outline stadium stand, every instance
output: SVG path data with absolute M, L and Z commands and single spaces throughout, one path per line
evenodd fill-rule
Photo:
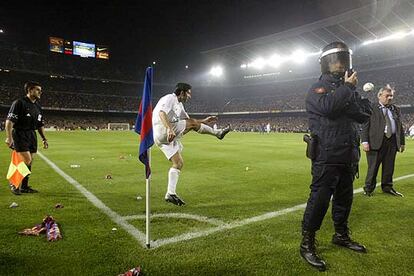
M 216 113 L 221 117 L 225 114 L 227 118 L 229 113 L 257 112 L 280 113 L 277 117 L 273 115 L 265 119 L 257 118 L 260 114 L 250 114 L 250 119 L 242 118 L 237 118 L 237 114 L 233 114 L 235 118 L 229 119 L 225 118 L 225 122 L 232 124 L 236 130 L 244 131 L 259 130 L 261 125 L 269 122 L 273 125 L 272 130 L 281 131 L 306 131 L 306 120 L 303 116 L 299 122 L 297 118 L 291 119 L 280 117 L 289 115 L 282 112 L 302 111 L 305 107 L 303 102 L 312 79 L 305 79 L 292 82 L 278 82 L 260 85 L 233 87 L 194 87 L 194 98 L 189 103 L 187 107 L 188 112 L 197 115 Z M 44 85 L 44 96 L 41 101 L 42 106 L 47 110 L 73 111 L 77 110 L 86 113 L 94 111 L 112 114 L 125 113 L 129 115 L 122 120 L 133 122 L 135 113 L 138 107 L 139 99 L 140 83 L 135 83 L 95 80 L 88 79 L 84 80 L 71 77 L 54 77 L 24 72 L 2 71 L 0 75 L 0 88 L 2 92 L 0 98 L 0 104 L 3 108 L 3 114 L 12 101 L 21 95 L 24 81 L 28 79 L 36 79 Z M 395 102 L 406 109 L 402 111 L 410 112 L 414 102 L 413 88 L 414 80 L 410 73 L 414 69 L 414 65 L 396 68 L 367 71 L 360 73 L 360 84 L 371 81 L 378 87 L 388 82 L 397 89 Z M 52 118 L 48 118 L 48 124 L 55 125 L 62 129 L 68 128 L 73 129 L 80 128 L 85 129 L 89 127 L 100 128 L 106 128 L 107 122 L 116 122 L 120 120 L 111 120 L 109 115 L 104 120 L 98 116 L 83 116 L 78 113 L 79 119 L 69 119 L 66 115 L 62 121 L 55 112 Z M 157 85 L 154 101 L 161 95 L 171 91 L 171 87 Z M 410 126 L 413 122 L 411 114 L 406 124 Z M 371 98 L 375 100 L 375 93 L 371 93 Z M 67 125 L 62 123 L 67 121 Z
M 395 103 L 400 106 L 404 115 L 404 125 L 409 126 L 414 123 L 414 78 L 411 72 L 414 70 L 414 51 L 412 47 L 413 37 L 406 37 L 404 43 L 393 44 L 389 42 L 367 47 L 360 43 L 365 40 L 392 35 L 394 30 L 402 30 L 400 22 L 406 17 L 396 16 L 414 10 L 414 6 L 403 0 L 399 5 L 394 5 L 388 27 L 372 24 L 378 18 L 369 18 L 369 6 L 347 12 L 333 18 L 328 18 L 276 34 L 205 51 L 203 54 L 207 57 L 220 59 L 229 69 L 227 82 L 200 82 L 184 79 L 193 84 L 193 97 L 186 107 L 187 111 L 196 118 L 210 114 L 218 115 L 220 119 L 219 125 L 230 124 L 238 131 L 259 131 L 264 124 L 271 123 L 273 131 L 307 131 L 307 126 L 304 101 L 310 85 L 318 76 L 318 62 L 310 62 L 307 66 L 287 65 L 272 72 L 264 70 L 260 73 L 240 70 L 240 64 L 252 59 L 256 53 L 265 52 L 270 49 L 276 49 L 282 54 L 287 54 L 297 45 L 301 45 L 311 52 L 319 50 L 326 42 L 342 38 L 355 49 L 355 68 L 358 72 L 360 87 L 366 82 L 374 83 L 377 89 L 388 82 L 396 88 Z M 144 70 L 136 74 L 118 67 L 104 60 L 90 59 L 53 53 L 31 49 L 7 40 L 0 40 L 0 113 L 4 119 L 11 102 L 23 94 L 22 88 L 25 81 L 34 80 L 42 83 L 44 91 L 41 103 L 45 110 L 47 126 L 55 126 L 60 129 L 105 129 L 108 122 L 128 122 L 133 125 L 138 107 L 142 86 Z M 154 103 L 163 95 L 172 90 L 175 82 L 184 81 L 172 72 L 168 77 L 164 72 L 156 71 L 153 98 Z M 369 96 L 375 101 L 375 92 Z M 310 57 L 316 61 L 317 56 Z

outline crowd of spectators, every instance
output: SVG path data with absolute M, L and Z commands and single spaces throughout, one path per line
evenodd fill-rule
M 64 130 L 104 130 L 108 129 L 108 123 L 120 123 L 129 124 L 129 128 L 133 128 L 135 121 L 135 116 L 131 115 L 119 116 L 111 116 L 110 114 L 92 115 L 88 115 L 82 114 L 78 115 L 72 114 L 68 115 L 46 114 L 45 117 L 45 126 L 47 129 Z
M 138 111 L 139 101 L 138 97 L 126 96 L 107 95 L 97 94 L 77 93 L 61 91 L 48 91 L 44 91 L 40 102 L 43 107 L 55 109 L 72 109 L 95 110 L 118 111 L 122 112 L 127 111 Z M 13 88 L 8 87 L 3 89 L 0 98 L 0 104 L 6 105 L 10 105 L 13 100 L 21 97 L 24 93 L 22 88 L 12 87 Z
M 256 118 L 252 117 L 248 118 L 219 118 L 217 125 L 218 128 L 222 128 L 228 125 L 230 125 L 233 131 L 240 132 L 266 132 L 266 127 L 269 123 L 271 132 L 292 132 L 303 133 L 308 132 L 308 121 L 306 116 L 296 116 L 292 117 L 286 116 L 274 117 Z M 46 115 L 45 127 L 49 128 L 53 128 L 57 130 L 99 130 L 108 129 L 108 123 L 128 123 L 131 129 L 133 128 L 135 121 L 135 115 L 116 116 L 106 115 L 101 116 L 95 115 L 80 115 L 76 116 L 72 115 L 51 115 Z M 403 114 L 403 124 L 407 134 L 409 129 L 414 123 L 414 114 Z M 5 126 L 3 121 L 0 125 L 0 129 Z
M 212 97 L 213 92 L 208 89 L 201 89 L 200 95 L 194 94 L 195 101 L 189 104 L 189 112 L 228 112 L 251 111 L 276 111 L 299 110 L 305 109 L 305 99 L 308 91 L 315 79 L 304 79 L 288 82 L 278 82 L 271 84 L 225 88 L 221 88 L 221 97 L 217 98 Z M 359 87 L 368 82 L 374 83 L 376 90 L 368 95 L 371 100 L 376 100 L 376 93 L 380 87 L 386 84 L 390 84 L 396 89 L 395 98 L 396 105 L 414 105 L 414 75 L 411 73 L 414 69 L 414 65 L 401 67 L 366 71 L 359 72 Z
M 0 47 L 0 69 L 7 67 L 15 70 L 0 70 L 0 106 L 7 107 L 16 99 L 23 95 L 23 83 L 28 80 L 36 80 L 42 84 L 44 93 L 41 100 L 41 105 L 47 110 L 53 110 L 104 111 L 108 114 L 113 113 L 126 113 L 124 118 L 117 118 L 97 116 L 86 116 L 80 112 L 77 117 L 71 116 L 51 116 L 48 122 L 50 126 L 54 125 L 58 128 L 83 129 L 90 128 L 99 129 L 106 128 L 109 122 L 128 122 L 133 125 L 133 113 L 137 111 L 142 87 L 142 83 L 130 81 L 113 69 L 109 70 L 108 63 L 95 60 L 79 59 L 66 59 L 64 55 L 44 55 L 28 51 L 21 51 L 14 49 L 5 49 Z M 193 98 L 186 104 L 186 111 L 191 114 L 212 114 L 235 113 L 232 119 L 225 119 L 219 123 L 231 124 L 236 131 L 261 131 L 266 123 L 271 123 L 271 130 L 280 132 L 289 131 L 302 132 L 307 130 L 307 122 L 304 113 L 302 117 L 270 116 L 274 114 L 287 111 L 303 111 L 305 107 L 305 100 L 308 89 L 316 79 L 313 78 L 263 84 L 232 86 L 193 86 Z M 373 68 L 359 72 L 359 84 L 360 88 L 365 82 L 373 82 L 376 87 L 375 91 L 383 85 L 388 83 L 396 89 L 395 103 L 403 107 L 414 106 L 414 77 L 411 73 L 414 69 L 414 65 L 386 68 Z M 154 83 L 153 104 L 157 102 L 160 96 L 173 91 L 173 85 Z M 403 109 L 404 119 L 404 124 L 407 129 L 414 123 L 414 115 L 404 112 L 413 109 Z M 258 119 L 253 116 L 247 119 L 240 117 L 242 113 L 259 113 L 268 112 L 270 117 Z M 376 92 L 372 92 L 369 96 L 371 100 L 376 101 Z
M 270 126 L 270 131 L 273 132 L 308 132 L 308 125 L 306 117 L 281 117 L 277 117 L 255 118 L 243 118 L 221 119 L 219 120 L 217 125 L 220 128 L 230 125 L 233 131 L 244 132 L 266 132 L 268 123 Z
M 186 107 L 188 112 L 194 113 L 253 112 L 261 111 L 276 112 L 292 110 L 305 110 L 305 99 L 307 91 L 314 80 L 307 79 L 290 82 L 283 82 L 263 85 L 232 87 L 193 87 L 193 97 Z M 98 80 L 58 79 L 43 76 L 40 81 L 43 85 L 44 95 L 41 104 L 46 107 L 57 108 L 74 108 L 100 110 L 133 111 L 137 109 L 141 87 L 136 83 L 103 82 Z M 395 100 L 396 105 L 414 105 L 414 78 L 410 72 L 414 70 L 414 66 L 391 69 L 377 70 L 360 73 L 360 84 L 370 81 L 378 88 L 389 82 L 396 89 Z M 22 93 L 23 80 L 22 76 L 16 77 L 11 77 L 11 73 L 0 72 L 0 87 L 1 91 L 0 104 L 9 104 Z M 154 102 L 162 95 L 172 91 L 172 87 L 155 85 Z M 375 91 L 369 95 L 372 100 L 376 98 Z

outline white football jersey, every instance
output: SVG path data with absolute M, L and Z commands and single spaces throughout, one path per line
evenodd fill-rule
M 180 120 L 184 120 L 190 118 L 186 112 L 182 103 L 178 101 L 177 97 L 173 92 L 172 94 L 168 94 L 162 97 L 158 102 L 153 110 L 153 114 L 152 119 L 153 125 L 163 125 L 159 113 L 160 111 L 164 111 L 167 115 L 168 119 L 171 123 L 175 123 Z

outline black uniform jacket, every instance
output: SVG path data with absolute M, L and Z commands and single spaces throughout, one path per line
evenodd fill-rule
M 32 103 L 28 97 L 24 97 L 13 102 L 8 114 L 6 118 L 14 123 L 13 128 L 19 130 L 36 130 L 44 125 L 43 119 L 42 110 L 40 106 L 37 102 Z
M 359 146 L 359 124 L 366 122 L 369 118 L 372 111 L 369 100 L 361 98 L 355 87 L 351 84 L 345 83 L 342 78 L 337 78 L 329 74 L 324 74 L 320 77 L 319 81 L 312 85 L 306 97 L 306 108 L 309 118 L 309 126 L 312 137 L 316 139 L 317 143 L 317 148 L 315 157 L 313 161 L 322 164 L 350 164 L 357 163 L 360 157 Z

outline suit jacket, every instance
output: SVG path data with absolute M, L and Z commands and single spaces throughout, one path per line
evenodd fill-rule
M 384 132 L 386 124 L 384 114 L 378 102 L 372 104 L 372 113 L 370 117 L 370 120 L 362 125 L 361 138 L 363 142 L 368 142 L 371 150 L 379 150 L 382 144 L 384 137 Z M 405 138 L 400 109 L 396 105 L 391 105 L 390 110 L 391 110 L 396 127 L 396 134 L 397 149 L 399 150 L 401 145 L 405 145 Z

